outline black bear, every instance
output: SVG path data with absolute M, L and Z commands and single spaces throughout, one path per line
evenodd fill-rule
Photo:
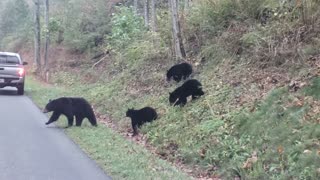
M 197 98 L 200 96 L 204 95 L 204 92 L 202 91 L 202 87 L 201 83 L 197 80 L 193 79 L 186 81 L 183 85 L 177 88 L 171 93 L 168 94 L 170 94 L 169 99 L 170 104 L 174 104 L 174 106 L 179 105 L 183 106 L 185 105 L 187 101 L 187 97 L 191 95 L 192 96 L 192 100 Z
M 126 113 L 126 117 L 130 117 L 131 118 L 131 122 L 133 131 L 133 136 L 137 135 L 137 127 L 139 127 L 140 128 L 144 123 L 153 121 L 153 120 L 157 119 L 157 115 L 158 116 L 155 110 L 156 109 L 154 109 L 150 107 L 145 107 L 139 110 L 129 109 L 128 109 Z
M 192 74 L 192 66 L 190 64 L 186 63 L 182 63 L 172 66 L 167 72 L 167 81 L 170 81 L 172 77 L 176 82 L 180 82 L 183 77 L 184 80 Z
M 46 124 L 47 125 L 55 121 L 57 121 L 61 114 L 65 115 L 68 120 L 68 124 L 67 128 L 73 125 L 74 115 L 76 118 L 76 126 L 81 126 L 82 122 L 84 118 L 87 118 L 91 124 L 91 125 L 96 126 L 97 126 L 97 122 L 93 110 L 91 106 L 84 98 L 70 97 L 62 97 L 54 100 L 50 100 L 43 111 L 45 113 L 53 111 L 53 113 L 49 120 Z

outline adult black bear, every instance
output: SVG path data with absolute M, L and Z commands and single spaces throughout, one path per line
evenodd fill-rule
M 84 118 L 87 118 L 91 124 L 91 125 L 96 126 L 97 126 L 97 122 L 92 108 L 90 104 L 83 98 L 62 97 L 54 100 L 50 100 L 43 111 L 45 113 L 53 111 L 53 113 L 49 120 L 46 124 L 47 125 L 55 121 L 57 121 L 61 114 L 65 115 L 68 120 L 68 124 L 67 128 L 73 125 L 74 115 L 76 118 L 76 126 L 81 126 L 82 122 Z
M 172 66 L 167 72 L 167 81 L 170 81 L 172 77 L 176 82 L 180 82 L 183 77 L 184 80 L 191 75 L 192 71 L 192 66 L 190 64 L 186 63 L 182 63 Z
M 170 104 L 174 104 L 174 106 L 179 105 L 184 106 L 187 102 L 187 97 L 191 95 L 192 96 L 192 100 L 197 98 L 200 96 L 204 95 L 204 92 L 202 91 L 202 87 L 201 83 L 197 80 L 193 79 L 186 81 L 183 85 L 177 88 L 171 93 L 168 94 L 170 94 L 169 99 Z
M 153 120 L 157 119 L 157 115 L 158 116 L 155 110 L 156 109 L 154 109 L 150 107 L 145 107 L 139 110 L 129 109 L 128 109 L 126 113 L 126 117 L 130 117 L 131 118 L 131 122 L 133 131 L 133 135 L 134 137 L 137 133 L 137 127 L 139 127 L 140 128 L 144 123 L 153 121 Z

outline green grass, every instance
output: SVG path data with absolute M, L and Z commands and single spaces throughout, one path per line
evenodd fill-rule
M 179 161 L 185 164 L 224 178 L 232 178 L 239 175 L 243 178 L 250 179 L 291 179 L 297 177 L 301 179 L 316 179 L 320 177 L 318 170 L 320 163 L 319 149 L 320 127 L 314 116 L 308 117 L 313 101 L 302 100 L 304 104 L 300 106 L 294 103 L 301 97 L 307 99 L 312 96 L 317 100 L 319 89 L 319 79 L 315 79 L 311 85 L 295 93 L 290 92 L 286 87 L 276 88 L 268 93 L 264 98 L 255 102 L 253 112 L 246 104 L 237 108 L 232 105 L 235 96 L 240 93 L 246 93 L 245 89 L 236 89 L 214 80 L 214 72 L 208 65 L 208 70 L 204 69 L 202 74 L 195 77 L 203 83 L 206 95 L 182 108 L 169 106 L 167 93 L 176 87 L 173 83 L 166 87 L 161 82 L 161 76 L 156 72 L 143 81 L 147 81 L 149 85 L 134 87 L 143 82 L 139 73 L 143 74 L 147 72 L 141 72 L 137 67 L 125 69 L 114 78 L 99 80 L 93 83 L 87 83 L 70 73 L 55 76 L 54 82 L 69 83 L 74 87 L 67 91 L 62 88 L 58 88 L 60 93 L 64 95 L 83 96 L 91 101 L 98 111 L 108 115 L 119 127 L 121 131 L 125 131 L 130 126 L 130 122 L 123 116 L 128 107 L 140 108 L 148 105 L 156 108 L 159 114 L 159 119 L 142 127 L 141 133 L 145 134 L 151 144 L 156 148 L 157 152 L 165 157 L 170 161 Z M 84 128 L 83 132 L 76 128 L 66 132 L 84 147 L 101 145 L 101 149 L 110 148 L 108 144 L 102 146 L 100 142 L 90 141 L 90 137 L 109 137 L 109 129 L 99 127 L 95 134 L 91 134 L 92 128 Z M 99 153 L 100 147 L 87 151 L 99 162 L 109 162 L 109 157 Z M 244 164 L 256 152 L 259 159 L 249 168 L 244 168 Z M 37 93 L 42 97 L 53 98 L 59 95 L 49 93 L 53 91 L 44 91 Z M 135 162 L 138 158 L 134 155 L 126 158 Z M 88 133 L 80 139 L 77 132 Z M 255 85 L 251 84 L 252 92 L 256 91 Z M 150 91 L 144 92 L 140 90 L 145 87 Z M 149 64 L 141 64 L 140 68 L 144 68 Z M 134 145 L 123 145 L 128 148 Z M 134 151 L 129 149 L 125 153 Z M 123 160 L 116 159 L 115 162 Z M 220 113 L 224 114 L 223 119 Z
M 280 4 L 278 0 L 247 0 L 243 1 L 225 0 L 195 1 L 187 15 L 182 20 L 181 26 L 185 49 L 188 55 L 187 61 L 194 65 L 193 77 L 202 82 L 205 95 L 182 108 L 169 106 L 168 94 L 181 84 L 164 82 L 166 70 L 179 61 L 172 55 L 171 22 L 167 12 L 168 8 L 159 6 L 158 11 L 158 33 L 147 33 L 142 29 L 133 29 L 129 27 L 137 27 L 137 20 L 128 18 L 131 12 L 121 11 L 115 12 L 109 31 L 104 27 L 96 32 L 90 32 L 92 35 L 111 32 L 114 37 L 107 40 L 100 46 L 92 49 L 87 45 L 91 37 L 84 36 L 79 32 L 73 32 L 75 28 L 66 28 L 64 48 L 69 49 L 87 50 L 88 54 L 66 56 L 51 63 L 50 71 L 54 72 L 50 81 L 54 86 L 43 85 L 30 77 L 27 81 L 27 92 L 41 108 L 51 99 L 63 96 L 80 96 L 86 98 L 94 107 L 97 112 L 108 116 L 121 132 L 127 132 L 131 122 L 124 116 L 127 108 L 141 108 L 145 106 L 153 106 L 160 116 L 157 120 L 142 127 L 141 131 L 157 152 L 172 162 L 181 162 L 193 168 L 195 174 L 205 173 L 209 176 L 219 176 L 225 179 L 232 179 L 236 176 L 240 176 L 244 179 L 320 179 L 320 113 L 318 108 L 320 104 L 320 78 L 315 78 L 310 85 L 296 92 L 290 92 L 286 87 L 290 80 L 303 79 L 316 68 L 320 44 L 319 35 L 318 0 L 296 2 L 287 0 Z M 116 179 L 185 179 L 185 176 L 163 161 L 148 153 L 144 148 L 125 140 L 122 136 L 103 126 L 94 129 L 86 122 L 82 128 L 72 128 L 65 130 L 83 149 Z M 93 68 L 94 61 L 88 59 L 100 49 L 111 53 L 103 61 Z M 261 13 L 265 8 L 274 10 L 266 25 L 261 25 Z M 257 154 L 257 161 L 248 167 L 244 167 L 245 162 L 252 158 L 252 154 Z M 56 125 L 65 126 L 67 122 L 61 119 Z M 68 62 L 76 62 L 77 67 L 68 67 Z M 278 82 L 268 82 L 274 77 Z M 292 12 L 281 12 L 292 8 Z M 72 44 L 70 40 L 80 39 Z M 92 13 L 89 7 L 87 14 Z M 123 29 L 122 24 L 129 30 Z
M 287 40 L 293 37 L 300 37 L 300 32 L 294 29 L 304 29 L 300 21 L 276 20 L 263 27 L 255 16 L 264 3 L 268 3 L 268 0 L 234 2 L 229 0 L 218 3 L 204 2 L 191 11 L 186 27 L 191 39 L 197 39 L 196 42 L 187 42 L 187 53 L 193 54 L 188 61 L 200 66 L 194 66 L 194 77 L 202 83 L 205 95 L 197 100 L 189 103 L 184 107 L 170 107 L 167 94 L 182 84 L 164 82 L 166 70 L 178 61 L 170 58 L 169 44 L 157 48 L 149 36 L 129 43 L 128 47 L 112 53 L 112 57 L 93 69 L 89 64 L 83 64 L 75 70 L 71 68 L 60 69 L 52 76 L 51 83 L 65 88 L 52 88 L 62 93 L 54 93 L 50 90 L 34 93 L 45 99 L 54 98 L 61 95 L 70 96 L 82 96 L 92 103 L 97 111 L 110 117 L 121 132 L 127 132 L 131 122 L 124 116 L 127 108 L 141 108 L 145 106 L 153 106 L 160 116 L 157 120 L 142 127 L 140 132 L 146 136 L 148 142 L 155 148 L 157 152 L 171 162 L 181 162 L 193 168 L 196 175 L 203 174 L 230 179 L 240 175 L 242 179 L 320 179 L 320 131 L 318 106 L 320 83 L 318 78 L 313 81 L 311 85 L 297 92 L 290 92 L 283 77 L 293 80 L 303 78 L 297 72 L 304 69 L 306 74 L 313 70 L 300 62 L 310 55 L 317 54 L 315 46 L 309 42 L 319 35 L 307 35 L 300 40 Z M 104 147 L 100 141 L 95 144 L 93 140 L 86 140 L 96 134 L 89 133 L 80 137 L 77 132 L 85 133 L 93 129 L 88 127 L 66 130 L 82 147 L 100 146 L 88 151 L 103 166 L 112 159 L 99 153 Z M 102 137 L 120 137 L 116 135 L 108 135 L 109 129 L 100 127 L 94 131 Z M 254 154 L 258 155 L 257 160 L 249 166 L 244 166 Z M 280 78 L 278 83 L 265 82 L 274 75 Z M 122 158 L 117 158 L 111 162 L 118 164 L 112 167 L 123 166 L 116 163 Z M 304 50 L 298 55 L 295 49 L 300 47 Z M 136 161 L 136 157 L 133 155 L 125 158 Z M 272 69 L 284 63 L 283 67 Z M 119 173 L 109 168 L 109 172 Z M 138 170 L 136 178 L 140 178 Z M 132 152 L 129 148 L 125 153 Z M 122 173 L 121 178 L 127 178 Z M 136 146 L 131 144 L 124 147 Z M 187 31 L 183 36 L 188 36 Z M 163 33 L 159 37 L 165 37 Z M 107 139 L 102 141 L 108 143 Z
M 290 94 L 287 88 L 281 88 L 273 91 L 268 95 L 266 99 L 258 104 L 255 112 L 251 113 L 245 110 L 241 112 L 238 116 L 233 117 L 233 121 L 236 122 L 236 126 L 237 131 L 232 134 L 243 142 L 233 143 L 241 147 L 246 147 L 244 150 L 248 159 L 253 151 L 258 152 L 258 162 L 253 166 L 252 170 L 240 171 L 243 177 L 254 178 L 254 179 L 261 178 L 261 174 L 265 177 L 273 177 L 270 179 L 291 179 L 295 177 L 299 177 L 299 179 L 317 179 L 320 177 L 317 171 L 317 167 L 320 166 L 320 156 L 316 154 L 320 147 L 318 144 L 318 138 L 315 132 L 319 128 L 318 124 L 307 119 L 305 117 L 309 110 L 309 104 L 299 105 L 294 104 L 295 98 L 301 94 Z M 233 158 L 242 154 L 231 154 Z M 311 153 L 304 153 L 307 149 Z M 234 163 L 236 159 L 231 161 Z
M 320 78 L 314 78 L 311 83 L 311 85 L 306 87 L 305 89 L 304 87 L 304 91 L 305 95 L 314 97 L 314 98 L 319 100 L 320 98 L 320 92 L 319 94 L 320 86 Z
M 123 137 L 109 128 L 101 124 L 96 128 L 90 126 L 88 122 L 85 122 L 83 126 L 79 128 L 78 127 L 74 127 L 66 129 L 65 132 L 70 138 L 78 144 L 83 151 L 84 151 L 93 159 L 114 179 L 192 179 L 167 162 L 160 159 L 142 147 L 134 143 L 127 140 Z M 73 89 L 66 88 L 49 85 L 45 85 L 30 77 L 26 80 L 26 94 L 31 97 L 34 102 L 41 108 L 43 108 L 50 98 L 52 99 L 63 96 L 74 96 L 79 95 L 74 93 Z M 66 126 L 67 120 L 61 117 L 61 119 L 57 122 L 57 126 L 62 127 Z

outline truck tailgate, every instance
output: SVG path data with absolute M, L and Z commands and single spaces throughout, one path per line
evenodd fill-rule
M 11 78 L 19 77 L 18 70 L 18 68 L 21 66 L 17 65 L 1 65 L 0 63 L 0 78 L 4 78 L 6 77 L 8 78 L 13 77 Z

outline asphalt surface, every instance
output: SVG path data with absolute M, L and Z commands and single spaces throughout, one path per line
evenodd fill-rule
M 47 127 L 45 124 L 49 118 L 39 110 L 28 97 L 16 95 L 15 89 L 0 89 L 0 180 L 107 180 L 111 179 L 83 152 L 64 134 L 63 130 L 52 125 Z

